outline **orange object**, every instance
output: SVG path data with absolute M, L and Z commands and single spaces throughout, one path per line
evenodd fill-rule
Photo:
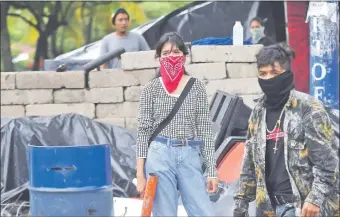
M 219 178 L 220 180 L 228 183 L 232 183 L 236 181 L 240 177 L 240 173 L 242 165 L 243 157 L 245 149 L 245 143 L 243 142 L 237 142 L 228 152 L 223 158 L 222 160 L 217 167 L 218 172 L 219 174 Z
M 155 196 L 158 178 L 155 173 L 150 173 L 147 182 L 144 197 L 143 201 L 142 212 L 141 216 L 144 217 L 150 217 L 151 215 L 153 204 Z

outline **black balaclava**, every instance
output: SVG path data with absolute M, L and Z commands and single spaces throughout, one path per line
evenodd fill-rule
M 277 109 L 282 108 L 289 98 L 290 92 L 293 88 L 295 88 L 293 81 L 293 75 L 292 71 L 288 70 L 272 78 L 268 79 L 264 79 L 258 78 L 258 81 L 261 88 L 265 95 L 265 99 L 264 104 L 265 108 L 272 109 Z

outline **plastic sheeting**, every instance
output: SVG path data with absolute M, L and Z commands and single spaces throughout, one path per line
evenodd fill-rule
M 230 37 L 223 38 L 211 37 L 206 37 L 208 38 L 203 38 L 192 42 L 191 44 L 194 45 L 232 45 L 233 43 L 233 39 Z M 252 43 L 251 44 L 250 40 L 247 40 L 243 42 L 243 45 L 251 45 Z
M 136 139 L 135 134 L 128 131 L 122 128 L 96 122 L 84 116 L 73 114 L 65 114 L 53 117 L 26 117 L 14 119 L 6 118 L 1 118 L 1 202 L 2 216 L 13 216 L 17 213 L 26 212 L 24 208 L 26 207 L 25 201 L 29 201 L 29 197 L 27 187 L 28 174 L 27 167 L 27 156 L 28 144 L 56 146 L 59 145 L 78 145 L 111 144 L 111 162 L 113 174 L 114 197 L 134 197 L 138 196 L 136 189 L 132 182 L 135 177 L 135 143 Z M 237 187 L 238 177 L 236 181 L 221 180 L 218 193 L 211 195 L 211 199 L 217 216 L 232 216 L 233 195 Z M 335 131 L 335 143 L 339 143 L 339 110 L 326 108 Z M 232 156 L 232 150 L 229 146 L 225 146 L 231 150 L 227 152 L 217 151 L 216 155 L 227 155 Z M 255 216 L 254 203 L 250 204 L 250 216 Z M 230 165 L 224 165 L 223 168 L 231 168 L 235 167 L 235 161 Z M 238 160 L 242 160 L 241 154 Z M 7 203 L 7 207 L 2 205 Z M 215 156 L 219 158 L 222 156 Z
M 111 163 L 113 175 L 113 194 L 117 197 L 134 197 L 138 195 L 135 187 L 132 183 L 132 180 L 135 176 L 136 171 L 135 144 L 136 139 L 133 133 L 125 129 L 97 122 L 83 116 L 76 114 L 65 114 L 52 117 L 24 117 L 15 119 L 1 118 L 1 204 L 8 204 L 14 201 L 19 200 L 28 201 L 28 192 L 27 188 L 28 174 L 27 160 L 28 154 L 28 144 L 40 146 L 72 146 L 83 145 L 110 144 L 111 152 Z

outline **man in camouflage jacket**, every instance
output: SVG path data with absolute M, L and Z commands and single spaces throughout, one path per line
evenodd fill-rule
M 267 126 L 266 115 L 269 93 L 265 86 L 260 84 L 264 94 L 257 102 L 250 117 L 245 152 L 240 179 L 239 187 L 234 197 L 235 202 L 234 209 L 238 208 L 248 210 L 249 202 L 256 200 L 256 216 L 320 216 L 340 216 L 339 205 L 339 160 L 338 155 L 339 145 L 335 141 L 331 123 L 322 103 L 313 97 L 297 91 L 293 87 L 287 90 L 287 100 L 283 101 L 283 111 L 285 115 L 282 126 L 283 135 L 282 159 L 291 188 L 294 200 L 283 205 L 285 210 L 278 210 L 279 205 L 275 204 L 268 189 L 267 182 L 266 166 L 268 143 L 266 135 Z M 283 61 L 289 57 L 289 53 L 277 46 L 270 46 L 261 50 L 257 56 L 259 72 L 259 83 L 266 71 L 266 67 L 271 69 L 267 70 L 267 74 L 274 73 L 272 80 L 284 73 L 289 73 L 290 61 Z M 287 207 L 289 203 L 293 211 L 289 215 Z M 277 99 L 285 94 L 276 95 Z M 286 83 L 286 79 L 279 82 Z M 281 86 L 277 82 L 275 86 Z

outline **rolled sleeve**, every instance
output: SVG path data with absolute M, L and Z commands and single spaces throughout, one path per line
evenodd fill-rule
M 197 136 L 204 141 L 203 153 L 203 157 L 205 164 L 207 168 L 207 178 L 214 178 L 218 176 L 216 166 L 216 160 L 214 156 L 215 148 L 212 130 L 212 124 L 211 124 L 209 108 L 208 103 L 208 99 L 205 87 L 203 83 L 199 81 L 198 95 L 197 99 L 198 99 L 196 118 L 196 122 Z
M 136 157 L 139 158 L 145 158 L 147 157 L 148 147 L 148 141 L 151 136 L 153 129 L 153 122 L 154 124 L 153 115 L 153 111 L 152 92 L 150 86 L 145 86 L 145 87 L 142 91 L 140 97 L 140 101 L 138 115 L 137 141 L 136 153 Z

